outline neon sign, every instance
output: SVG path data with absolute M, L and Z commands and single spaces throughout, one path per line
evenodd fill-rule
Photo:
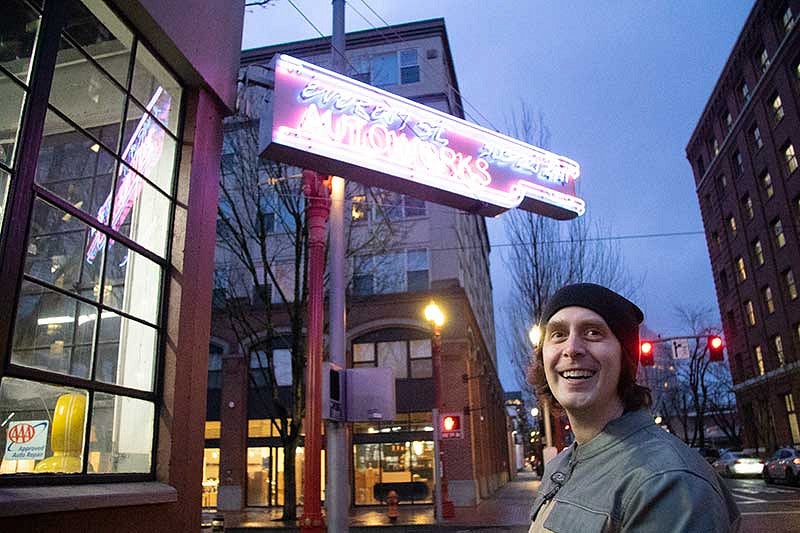
M 585 213 L 585 202 L 575 195 L 575 183 L 581 169 L 575 161 L 478 126 L 436 110 L 286 55 L 277 55 L 272 62 L 275 74 L 274 92 L 266 116 L 261 122 L 260 139 L 263 157 L 329 174 L 340 175 L 352 180 L 484 215 L 493 216 L 516 207 L 558 219 L 570 219 Z

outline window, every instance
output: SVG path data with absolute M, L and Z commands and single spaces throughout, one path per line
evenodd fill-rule
M 775 124 L 779 123 L 784 117 L 784 110 L 782 105 L 782 101 L 779 95 L 777 94 L 773 96 L 771 104 L 772 110 L 772 117 Z
M 755 125 L 751 131 L 751 134 L 754 140 L 755 145 L 757 150 L 762 148 L 763 146 L 763 142 L 759 127 Z
M 752 301 L 748 300 L 745 303 L 745 314 L 747 318 L 747 322 L 749 326 L 755 326 L 756 322 L 754 307 Z
M 792 202 L 793 217 L 796 225 L 800 229 L 800 195 L 796 195 Z
M 737 233 L 737 225 L 735 217 L 731 214 L 728 218 L 728 225 L 730 229 L 732 237 L 735 237 Z
M 770 286 L 765 286 L 767 287 L 762 288 L 762 294 L 764 305 L 766 309 L 768 314 L 774 314 L 775 308 L 772 294 Z
M 787 269 L 789 270 L 784 271 L 782 275 L 784 283 L 786 293 L 790 300 L 794 300 L 798 298 L 798 293 L 794 275 L 792 269 Z
M 757 239 L 752 243 L 753 257 L 753 261 L 756 266 L 760 266 L 764 264 L 765 260 L 764 258 L 763 247 L 759 239 Z
M 744 81 L 743 81 L 740 86 L 740 92 L 742 96 L 743 100 L 745 104 L 749 102 L 751 97 L 749 88 L 748 84 Z
M 733 120 L 731 115 L 730 112 L 727 112 L 723 115 L 722 122 L 726 133 L 730 133 L 732 129 L 733 124 Z
M 736 265 L 737 279 L 739 283 L 743 282 L 747 279 L 747 275 L 744 261 L 742 257 L 738 257 L 736 260 Z
M 783 230 L 781 220 L 778 218 L 772 221 L 771 224 L 772 231 L 775 239 L 775 242 L 778 248 L 782 248 L 786 245 L 786 241 Z
M 716 246 L 720 246 L 721 242 L 720 236 L 718 232 L 716 231 L 712 231 L 711 236 L 711 240 Z
M 782 27 L 785 34 L 787 35 L 792 28 L 794 24 L 794 20 L 793 15 L 791 8 L 787 6 L 783 14 L 782 19 Z
M 417 49 L 406 49 L 398 51 L 375 55 L 369 58 L 358 58 L 353 61 L 356 72 L 354 77 L 360 81 L 371 84 L 378 87 L 382 87 L 391 85 L 415 83 L 420 81 L 420 70 Z
M 705 174 L 705 164 L 702 156 L 701 156 L 697 158 L 696 163 L 698 170 L 699 175 L 702 176 Z
M 798 168 L 798 164 L 795 151 L 793 144 L 790 143 L 783 147 L 783 151 L 788 170 L 790 174 L 794 172 Z
M 741 176 L 744 172 L 743 165 L 743 159 L 741 153 L 737 150 L 733 155 L 733 167 L 735 172 L 737 176 Z
M 718 140 L 715 138 L 713 138 L 712 143 L 712 152 L 715 156 L 719 154 L 720 149 Z
M 355 256 L 353 262 L 353 291 L 355 295 L 386 294 L 429 290 L 430 286 L 429 275 L 429 263 L 427 249 L 415 249 L 402 252 L 365 256 Z
M 721 174 L 719 178 L 719 181 L 721 189 L 723 190 L 727 188 L 727 179 L 725 175 L 726 174 Z
M 765 369 L 762 349 L 760 345 L 756 345 L 754 349 L 755 356 L 758 370 L 759 374 L 763 376 L 765 373 Z
M 369 207 L 366 203 L 366 194 L 360 194 L 358 195 L 354 195 L 351 200 L 351 219 L 353 222 L 369 220 Z
M 392 368 L 396 379 L 419 378 L 432 378 L 432 355 L 430 338 L 405 339 L 367 342 L 363 338 L 353 343 L 353 368 L 373 367 Z M 390 340 L 404 334 L 419 337 L 421 333 L 403 330 L 387 330 L 385 334 Z M 383 332 L 378 332 L 365 337 L 366 339 L 378 337 Z
M 770 60 L 769 55 L 766 49 L 767 48 L 763 48 L 760 54 L 758 59 L 760 67 L 762 73 L 766 72 L 770 65 Z
M 780 335 L 777 335 L 772 338 L 772 340 L 779 366 L 783 367 L 785 364 L 785 357 L 782 339 Z
M 741 199 L 742 209 L 746 218 L 751 221 L 754 217 L 753 205 L 752 200 L 749 195 L 744 195 L 746 196 Z
M 792 393 L 784 395 L 784 402 L 786 409 L 792 441 L 794 445 L 800 444 L 800 427 L 798 424 L 798 417 L 795 406 L 795 405 Z
M 767 198 L 768 199 L 772 198 L 774 194 L 774 190 L 772 182 L 771 176 L 769 172 L 765 172 L 760 179 L 763 188 L 764 188 Z
M 729 291 L 729 286 L 728 275 L 725 269 L 722 269 L 719 274 L 720 288 L 723 295 L 727 294 Z
M 426 202 L 390 191 L 375 189 L 371 190 L 371 199 L 368 200 L 366 191 L 359 188 L 356 194 L 352 194 L 350 215 L 353 222 L 374 222 L 399 220 L 404 218 L 423 216 L 427 214 Z
M 166 326 L 161 310 L 169 271 L 168 245 L 172 232 L 179 122 L 183 88 L 132 31 L 101 2 L 71 2 L 61 29 L 55 16 L 41 29 L 39 13 L 21 2 L 3 22 L 4 53 L 0 53 L 0 101 L 5 111 L 0 119 L 0 221 L 4 215 L 7 188 L 20 172 L 36 177 L 31 201 L 13 216 L 29 228 L 24 257 L 2 259 L 7 264 L 16 260 L 24 279 L 18 288 L 2 278 L 0 286 L 19 293 L 12 336 L 1 340 L 10 347 L 0 385 L 0 420 L 4 420 L 4 432 L 41 431 L 44 440 L 32 456 L 5 446 L 0 447 L 1 476 L 70 473 L 77 481 L 108 475 L 151 475 L 154 468 L 153 440 L 159 396 L 156 371 L 160 361 Z M 21 102 L 29 96 L 29 79 L 53 79 L 43 102 Z M 18 124 L 37 121 L 41 137 L 17 144 Z M 32 43 L 41 41 L 61 42 L 48 60 Z

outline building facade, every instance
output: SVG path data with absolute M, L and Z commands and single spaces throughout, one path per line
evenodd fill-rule
M 797 408 L 800 403 L 800 304 L 798 282 L 800 271 L 800 175 L 796 151 L 800 149 L 800 35 L 797 25 L 800 3 L 793 1 L 759 1 L 755 4 L 703 112 L 686 150 L 694 175 L 708 246 L 740 418 L 744 423 L 745 446 L 770 450 L 781 444 L 800 444 Z
M 431 504 L 433 495 L 433 421 L 434 396 L 431 325 L 423 319 L 423 308 L 433 299 L 443 309 L 448 320 L 442 329 L 443 382 L 441 411 L 461 413 L 464 424 L 461 438 L 449 439 L 442 444 L 450 497 L 456 505 L 474 504 L 492 493 L 509 478 L 506 419 L 496 360 L 487 230 L 482 217 L 387 191 L 354 189 L 345 206 L 348 234 L 367 241 L 379 225 L 388 223 L 393 229 L 382 238 L 382 246 L 361 250 L 348 258 L 347 317 L 347 366 L 354 368 L 389 367 L 394 370 L 397 413 L 396 419 L 352 424 L 351 502 L 355 505 L 379 504 L 381 484 L 413 484 L 416 488 L 402 502 Z M 283 451 L 270 424 L 270 413 L 257 398 L 259 387 L 252 384 L 244 394 L 240 385 L 248 383 L 247 373 L 258 367 L 258 342 L 245 347 L 227 322 L 221 305 L 213 321 L 206 449 L 206 505 L 224 508 L 283 505 Z M 347 34 L 347 75 L 463 119 L 463 110 L 443 19 L 436 19 Z M 269 89 L 268 66 L 275 53 L 285 53 L 330 69 L 331 41 L 328 37 L 243 51 L 240 80 Z M 295 259 L 271 252 L 279 274 L 260 288 L 254 284 L 242 292 L 260 292 L 253 313 L 266 301 L 274 305 L 274 331 L 289 331 L 285 296 L 296 287 L 291 275 Z M 272 344 L 276 373 L 290 380 L 276 380 L 286 393 L 291 379 L 287 339 Z M 281 247 L 287 228 L 269 224 L 273 250 Z M 217 252 L 217 271 L 229 270 L 234 260 L 223 250 Z M 295 462 L 298 495 L 302 486 L 302 446 Z M 232 142 L 223 154 L 223 162 L 236 160 Z M 266 213 L 270 220 L 279 220 L 279 213 Z M 232 397 L 239 408 L 227 409 Z M 226 441 L 229 430 L 239 437 Z
M 242 30 L 243 1 L 212 4 L 197 0 L 183 1 L 181 13 L 165 3 L 149 0 L 12 0 L 4 2 L 0 38 L 0 307 L 0 525 L 2 531 L 192 531 L 200 527 L 204 413 L 193 406 L 205 404 L 217 194 L 223 118 L 234 109 L 236 67 Z M 214 48 L 204 46 L 202 35 L 214 35 Z M 192 24 L 186 24 L 184 12 L 192 12 Z

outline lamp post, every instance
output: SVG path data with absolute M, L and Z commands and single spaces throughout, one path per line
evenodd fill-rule
M 553 438 L 551 426 L 550 407 L 549 402 L 543 399 L 542 400 L 544 427 L 546 448 L 552 448 L 553 444 Z M 536 325 L 531 327 L 528 334 L 529 339 L 535 351 L 538 347 L 541 340 L 542 330 Z
M 431 301 L 424 310 L 425 319 L 431 323 L 433 332 L 431 349 L 435 398 L 434 403 L 434 408 L 432 412 L 435 431 L 434 438 L 435 490 L 435 517 L 438 524 L 443 518 L 452 518 L 454 514 L 454 507 L 449 497 L 446 477 L 444 471 L 444 455 L 441 449 L 440 437 L 441 431 L 440 409 L 442 404 L 441 363 L 441 329 L 445 321 L 444 314 L 435 302 Z

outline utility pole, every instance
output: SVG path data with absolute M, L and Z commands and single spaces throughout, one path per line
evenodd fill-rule
M 329 237 L 330 241 L 329 360 L 342 368 L 346 368 L 345 347 L 346 321 L 344 267 L 345 248 L 344 237 L 344 202 L 345 182 L 343 178 L 334 176 L 332 181 Z M 327 451 L 326 456 L 326 481 L 325 504 L 327 512 L 328 531 L 332 533 L 346 533 L 349 529 L 349 515 L 351 488 L 349 467 L 351 455 L 348 451 L 348 422 L 328 420 L 326 424 Z M 333 11 L 332 32 L 332 65 L 335 72 L 344 74 L 345 70 L 345 52 L 346 48 L 345 27 L 345 0 L 332 0 Z

